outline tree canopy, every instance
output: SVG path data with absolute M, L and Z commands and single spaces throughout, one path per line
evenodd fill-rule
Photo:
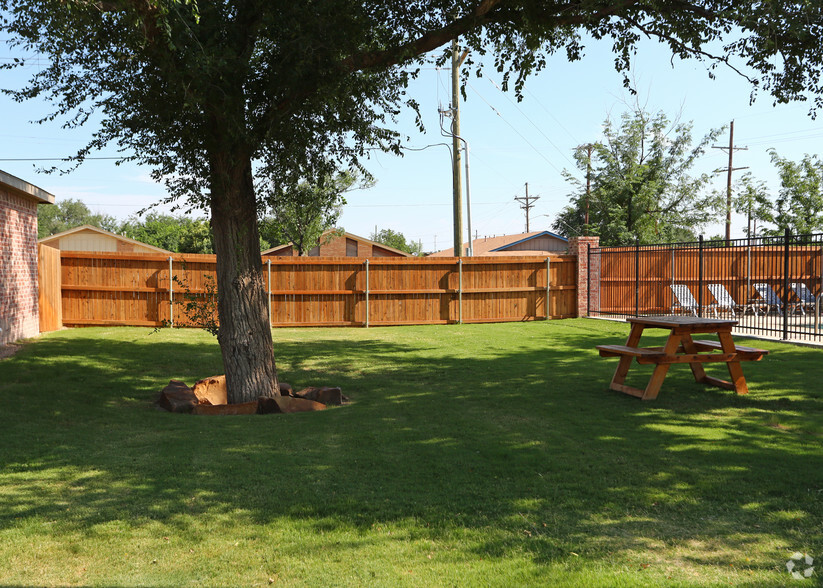
M 92 212 L 85 203 L 80 200 L 72 199 L 61 200 L 50 206 L 43 206 L 38 208 L 38 238 L 41 239 L 83 225 L 90 225 L 109 231 L 116 232 L 118 224 L 117 220 L 111 216 Z
M 640 109 L 622 115 L 619 127 L 609 118 L 604 125 L 604 137 L 602 141 L 578 148 L 575 153 L 576 164 L 586 177 L 583 181 L 566 171 L 566 178 L 576 187 L 569 204 L 556 218 L 553 228 L 559 232 L 581 235 L 586 233 L 600 235 L 602 245 L 624 245 L 636 242 L 650 243 L 692 240 L 695 230 L 710 220 L 716 207 L 716 197 L 703 192 L 710 178 L 707 174 L 691 176 L 690 172 L 697 158 L 704 152 L 706 145 L 716 137 L 719 131 L 713 131 L 692 147 L 691 124 L 672 124 L 664 113 L 650 114 Z M 588 208 L 589 225 L 585 220 Z
M 398 151 L 401 138 L 391 125 L 402 106 L 417 106 L 404 90 L 427 55 L 459 37 L 463 48 L 479 56 L 492 53 L 505 87 L 520 91 L 527 76 L 544 68 L 553 54 L 562 53 L 572 61 L 584 56 L 583 34 L 612 43 L 617 70 L 628 72 L 640 37 L 658 38 L 676 57 L 706 59 L 711 69 L 724 62 L 740 68 L 780 102 L 813 95 L 820 105 L 823 18 L 819 1 L 765 2 L 751 3 L 711 0 L 595 1 L 477 0 L 276 2 L 261 0 L 0 0 L 2 34 L 14 44 L 39 53 L 46 65 L 34 75 L 27 87 L 10 92 L 19 101 L 38 96 L 50 99 L 55 108 L 43 118 L 61 118 L 69 128 L 92 121 L 97 125 L 92 142 L 76 156 L 79 162 L 95 149 L 112 144 L 127 158 L 151 166 L 154 178 L 167 184 L 171 199 L 181 199 L 188 206 L 209 211 L 218 266 L 219 338 L 231 400 L 236 402 L 279 393 L 260 262 L 257 220 L 264 203 L 254 183 L 273 178 L 285 187 L 315 181 L 339 169 L 359 169 L 368 147 Z M 468 58 L 463 69 L 480 68 L 484 59 Z
M 342 207 L 345 203 L 344 193 L 350 190 L 356 184 L 357 178 L 355 173 L 344 172 L 333 175 L 322 176 L 313 183 L 304 180 L 296 185 L 284 185 L 273 181 L 264 196 L 267 206 L 271 211 L 271 220 L 273 227 L 285 242 L 291 242 L 299 255 L 307 255 L 309 250 L 319 244 L 322 236 L 327 231 L 334 228 L 340 216 Z M 334 237 L 333 233 L 326 233 L 329 239 Z
M 787 228 L 793 233 L 802 235 L 823 231 L 823 162 L 815 155 L 806 154 L 798 163 L 780 156 L 773 148 L 770 152 L 772 163 L 776 166 L 780 182 L 780 188 L 773 206 L 765 208 L 761 213 L 762 220 L 775 224 L 774 228 L 767 228 L 762 232 L 767 235 L 782 235 Z
M 167 250 L 180 253 L 213 253 L 211 229 L 208 222 L 202 219 L 196 219 L 153 212 L 149 212 L 143 218 L 131 217 L 119 226 L 118 231 L 125 236 Z
M 736 184 L 733 199 L 733 210 L 739 214 L 745 215 L 747 219 L 747 225 L 744 231 L 748 238 L 758 236 L 758 224 L 762 235 L 764 230 L 763 223 L 773 222 L 773 207 L 766 184 L 762 181 L 756 180 L 752 174 L 747 171 Z
M 422 255 L 422 248 L 420 244 L 413 241 L 407 241 L 406 237 L 400 232 L 389 229 L 381 229 L 370 236 L 371 240 L 394 248 L 416 256 Z

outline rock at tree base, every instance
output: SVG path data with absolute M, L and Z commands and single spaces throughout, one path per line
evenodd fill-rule
M 324 410 L 326 405 L 315 401 L 301 398 L 295 398 L 287 396 L 282 396 L 274 398 L 268 398 L 262 397 L 258 399 L 258 414 L 289 413 Z
M 226 380 L 225 375 L 217 375 L 197 381 L 192 389 L 200 404 L 223 405 L 228 404 Z M 293 396 L 294 394 L 291 385 L 282 381 L 279 385 L 281 394 L 285 396 Z
M 338 406 L 350 400 L 344 395 L 339 387 L 310 387 L 301 390 L 294 395 L 298 398 L 311 400 L 328 405 L 333 405 Z
M 192 409 L 192 414 L 199 415 L 249 415 L 256 414 L 258 410 L 258 402 L 247 402 L 249 403 L 215 405 L 203 404 L 199 404 Z
M 198 405 L 198 399 L 191 389 L 185 383 L 174 380 L 170 380 L 169 384 L 162 390 L 155 404 L 159 407 L 170 412 L 183 413 L 190 413 L 194 407 Z
M 227 397 L 227 391 L 225 375 L 220 375 L 207 378 L 197 381 L 192 389 L 200 404 L 223 405 L 228 404 Z
M 321 387 L 311 387 L 300 391 L 296 397 L 291 386 L 286 383 L 280 383 L 281 396 L 276 398 L 260 397 L 258 401 L 238 404 L 228 404 L 225 376 L 215 376 L 198 381 L 192 389 L 182 382 L 172 379 L 160 394 L 156 402 L 159 407 L 171 412 L 205 415 L 287 414 L 291 413 L 324 410 L 327 404 L 339 405 L 349 400 L 343 396 L 339 388 Z

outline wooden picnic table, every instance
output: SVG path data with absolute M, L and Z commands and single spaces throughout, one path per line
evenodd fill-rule
M 601 357 L 619 357 L 619 363 L 610 384 L 610 389 L 648 400 L 656 398 L 671 364 L 688 363 L 697 382 L 736 391 L 738 395 L 749 393 L 740 361 L 757 361 L 770 352 L 766 350 L 734 345 L 730 331 L 737 324 L 737 320 L 701 318 L 690 316 L 648 316 L 627 318 L 632 327 L 625 345 L 597 345 Z M 654 364 L 655 368 L 645 389 L 635 388 L 624 383 L 633 359 L 640 364 Z M 639 347 L 642 332 L 648 328 L 671 330 L 668 339 L 663 347 Z M 710 362 L 725 362 L 728 368 L 731 382 L 706 375 L 703 364 Z M 720 341 L 704 340 L 693 340 L 692 334 L 715 333 Z

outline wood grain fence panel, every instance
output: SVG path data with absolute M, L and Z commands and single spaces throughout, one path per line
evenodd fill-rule
M 174 255 L 171 275 L 167 255 L 75 252 L 60 252 L 61 307 L 66 325 L 116 324 L 159 325 L 170 318 L 169 286 L 173 289 L 175 302 L 174 316 L 176 324 L 186 324 L 180 305 L 188 294 L 204 298 L 216 278 L 214 255 Z M 363 325 L 366 321 L 366 260 L 347 258 L 277 258 L 271 260 L 271 317 L 274 326 L 327 325 Z M 458 264 L 455 258 L 374 258 L 369 260 L 369 324 L 431 324 L 457 322 L 460 313 Z M 542 319 L 546 317 L 546 258 L 533 256 L 526 258 L 463 258 L 463 317 L 466 322 L 485 322 Z M 551 281 L 548 311 L 552 318 L 574 316 L 576 293 L 576 259 L 571 256 L 552 256 L 550 275 Z M 269 288 L 268 265 L 264 264 L 264 288 Z
M 38 266 L 39 294 L 38 304 L 39 308 L 39 327 L 41 332 L 47 332 L 57 330 L 63 327 L 62 312 L 62 298 L 61 294 L 62 276 L 60 261 L 60 250 L 41 244 L 38 247 Z

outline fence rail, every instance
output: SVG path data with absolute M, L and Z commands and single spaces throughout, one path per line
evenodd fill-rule
M 589 301 L 589 316 L 616 317 L 681 313 L 693 313 L 701 316 L 732 315 L 739 321 L 738 330 L 745 333 L 776 335 L 786 339 L 817 339 L 823 336 L 819 317 L 821 295 L 823 291 L 823 235 L 787 235 L 779 237 L 704 242 L 618 247 L 593 248 L 589 251 L 590 283 L 594 284 L 595 299 Z
M 518 321 L 573 317 L 576 313 L 576 257 L 567 255 L 543 257 L 425 258 L 263 258 L 263 279 L 269 295 L 271 326 L 359 326 Z M 64 326 L 99 325 L 159 326 L 168 322 L 186 324 L 179 305 L 188 296 L 208 297 L 217 274 L 215 255 L 193 255 L 134 254 L 61 251 L 59 269 L 41 278 L 51 290 L 59 283 Z

